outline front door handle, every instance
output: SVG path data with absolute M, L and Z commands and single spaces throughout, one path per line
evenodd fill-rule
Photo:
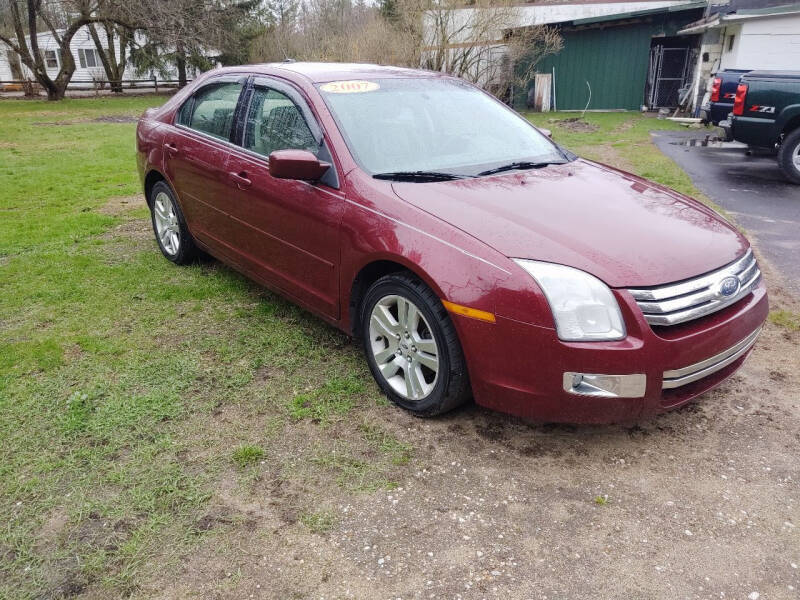
M 252 181 L 248 178 L 248 174 L 244 170 L 239 172 L 231 172 L 230 175 L 231 179 L 235 182 L 238 188 L 243 190 L 247 189 L 252 185 Z
M 164 144 L 164 148 L 169 155 L 169 156 L 173 157 L 178 154 L 178 150 L 177 145 L 173 142 L 168 142 Z

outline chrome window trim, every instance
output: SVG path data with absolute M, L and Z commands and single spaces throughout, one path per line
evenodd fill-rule
M 662 389 L 673 389 L 696 381 L 714 373 L 726 367 L 748 352 L 754 345 L 762 329 L 760 327 L 735 345 L 716 355 L 702 361 L 677 369 L 665 371 L 663 375 Z
M 730 264 L 713 272 L 688 280 L 672 284 L 647 288 L 632 288 L 628 290 L 642 311 L 648 323 L 652 325 L 673 325 L 686 322 L 715 312 L 733 304 L 749 294 L 759 281 L 762 273 L 750 248 L 744 255 Z M 717 288 L 724 278 L 735 276 L 739 282 L 739 289 L 730 297 L 720 296 Z

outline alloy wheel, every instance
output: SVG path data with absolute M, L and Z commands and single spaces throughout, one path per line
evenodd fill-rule
M 174 257 L 178 252 L 180 248 L 180 228 L 176 212 L 172 200 L 166 192 L 159 192 L 156 196 L 153 205 L 153 211 L 156 228 L 156 233 L 166 253 Z
M 387 295 L 376 303 L 371 313 L 369 324 L 370 341 L 368 348 L 372 353 L 381 375 L 396 393 L 412 401 L 422 400 L 430 394 L 436 385 L 439 367 L 439 350 L 430 325 L 418 307 L 407 298 L 397 295 Z

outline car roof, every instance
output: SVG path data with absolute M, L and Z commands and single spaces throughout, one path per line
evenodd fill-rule
M 253 72 L 276 75 L 283 71 L 284 76 L 292 75 L 299 76 L 313 83 L 323 83 L 332 81 L 364 79 L 393 78 L 422 78 L 443 77 L 447 76 L 441 73 L 408 68 L 361 63 L 294 62 L 286 62 L 277 63 L 266 63 L 236 67 L 231 70 L 239 71 L 245 69 Z

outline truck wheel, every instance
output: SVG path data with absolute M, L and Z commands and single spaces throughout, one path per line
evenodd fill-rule
M 785 176 L 792 182 L 796 184 L 800 184 L 800 128 L 799 128 L 786 135 L 780 148 L 778 155 L 778 162 L 781 169 Z

